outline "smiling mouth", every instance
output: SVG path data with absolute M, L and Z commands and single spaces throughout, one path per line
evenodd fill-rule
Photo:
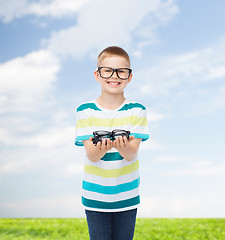
M 122 82 L 112 81 L 107 81 L 107 84 L 112 85 L 120 85 L 121 83 Z

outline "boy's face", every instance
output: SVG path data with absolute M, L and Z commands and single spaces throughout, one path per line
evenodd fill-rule
M 116 72 L 115 71 L 111 77 L 106 79 L 106 78 L 101 77 L 99 71 L 95 71 L 94 74 L 95 78 L 100 84 L 103 92 L 106 92 L 110 94 L 118 94 L 123 93 L 125 88 L 132 78 L 132 74 L 131 73 L 129 77 L 127 80 L 123 80 L 118 77 Z M 99 64 L 99 67 L 109 67 L 114 69 L 123 68 L 130 68 L 130 64 L 129 63 L 124 57 L 116 56 L 110 56 L 112 57 L 107 57 L 102 60 Z

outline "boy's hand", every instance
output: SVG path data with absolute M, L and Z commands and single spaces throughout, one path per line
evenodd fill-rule
M 103 151 L 108 151 L 112 149 L 113 145 L 112 146 L 112 141 L 109 139 L 102 139 L 101 143 L 100 141 L 99 141 L 96 146 L 98 150 L 99 149 L 100 151 L 105 150 Z M 93 138 L 91 137 L 88 139 L 91 141 L 93 141 Z
M 119 137 L 115 139 L 113 143 L 113 147 L 116 148 L 123 158 L 127 160 L 127 161 L 131 161 L 135 159 L 137 155 L 138 149 L 141 142 L 141 139 L 139 138 L 135 138 L 133 135 L 129 137 L 129 141 L 126 137 Z
M 96 146 L 93 143 L 93 138 L 91 137 L 87 140 L 83 141 L 84 146 L 88 157 L 90 161 L 96 162 L 100 160 L 106 153 L 108 151 L 112 148 L 112 141 L 110 139 L 106 139 L 102 140 L 102 144 L 101 142 L 98 142 Z
M 117 149 L 119 152 L 119 149 L 128 147 L 129 143 L 135 139 L 135 138 L 132 134 L 129 138 L 129 139 L 128 141 L 127 137 L 124 136 L 124 137 L 121 136 L 116 138 L 113 143 L 113 147 Z
M 106 152 L 112 149 L 112 147 L 113 147 L 118 150 L 118 151 L 121 155 L 125 159 L 128 161 L 131 161 L 136 158 L 136 157 L 141 140 L 140 138 L 135 138 L 133 135 L 129 137 L 129 141 L 126 137 L 120 137 L 116 138 L 113 142 L 109 139 L 103 139 L 102 142 L 98 142 L 96 146 L 93 143 L 93 138 L 91 137 L 83 142 L 88 157 L 91 161 L 95 162 L 99 160 L 104 156 Z

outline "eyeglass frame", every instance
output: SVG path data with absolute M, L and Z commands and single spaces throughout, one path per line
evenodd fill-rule
M 104 66 L 102 67 L 97 67 L 97 70 L 95 71 L 98 71 L 101 77 L 105 79 L 108 79 L 113 76 L 114 72 L 116 72 L 117 77 L 122 80 L 126 80 L 129 79 L 130 76 L 132 72 L 132 69 L 128 68 L 115 68 L 115 69 L 110 67 L 106 67 Z M 101 74 L 101 69 L 103 68 L 108 68 L 112 70 L 112 74 L 108 77 L 103 77 Z M 123 78 L 119 77 L 118 70 L 120 70 L 123 69 L 129 70 L 129 74 L 127 78 Z
M 92 142 L 93 140 L 93 144 L 98 145 L 96 144 L 100 141 L 102 144 L 102 139 L 104 139 L 108 138 L 113 141 L 116 139 L 115 134 L 120 131 L 123 132 L 122 134 L 117 137 L 122 136 L 123 138 L 123 136 L 127 137 L 128 141 L 129 140 L 129 136 L 131 132 L 129 131 L 118 129 L 113 130 L 112 132 L 103 130 L 95 131 L 93 133 L 93 137 L 94 135 Z M 104 135 L 99 135 L 98 132 L 106 132 L 106 134 Z M 103 137 L 105 136 L 110 136 L 108 137 Z

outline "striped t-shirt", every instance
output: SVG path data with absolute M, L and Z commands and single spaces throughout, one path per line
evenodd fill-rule
M 86 210 L 109 212 L 123 211 L 133 209 L 138 207 L 140 202 L 139 189 L 140 178 L 138 169 L 139 167 L 138 157 L 131 161 L 124 159 L 115 148 L 111 148 L 99 161 L 95 162 L 90 161 L 87 156 L 85 157 L 84 172 L 84 177 L 82 187 L 82 202 Z M 118 108 L 114 110 L 105 109 L 97 104 L 96 99 L 82 104 L 77 109 L 76 133 L 75 145 L 79 146 L 83 146 L 83 141 L 88 140 L 91 135 L 93 138 L 93 131 L 103 130 L 110 131 L 117 129 L 127 130 L 137 138 L 141 138 L 143 142 L 149 138 L 146 113 L 146 108 L 141 104 L 125 100 L 123 104 Z

